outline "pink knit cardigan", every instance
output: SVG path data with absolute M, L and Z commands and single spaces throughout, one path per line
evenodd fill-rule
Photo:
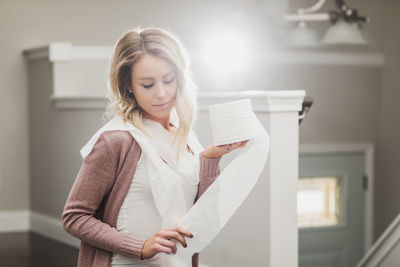
M 141 152 L 140 146 L 128 131 L 119 130 L 103 131 L 89 155 L 84 158 L 79 171 L 66 202 L 62 215 L 62 225 L 67 232 L 81 240 L 77 267 L 110 267 L 112 252 L 138 258 L 144 245 L 144 240 L 116 230 L 115 226 L 120 208 L 128 192 Z M 200 167 L 198 192 L 196 201 L 220 173 L 219 158 L 206 158 L 200 155 Z M 192 266 L 199 266 L 199 257 L 197 252 L 192 258 Z

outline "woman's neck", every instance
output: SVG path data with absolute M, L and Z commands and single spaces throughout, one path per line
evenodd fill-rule
M 175 134 L 176 130 L 176 127 L 170 122 L 170 118 L 169 116 L 166 118 L 155 118 L 147 115 L 146 118 L 152 120 L 161 124 L 164 129 L 165 129 L 172 134 Z

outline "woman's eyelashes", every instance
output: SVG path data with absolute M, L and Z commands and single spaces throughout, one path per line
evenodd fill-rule
M 142 84 L 143 87 L 147 89 L 152 87 L 154 84 L 155 83 L 150 83 L 152 84 L 147 84 L 149 85 Z M 165 81 L 164 82 L 165 84 L 169 84 L 173 82 L 174 80 L 174 78 L 169 79 L 171 80 Z
M 141 85 L 145 88 L 151 88 L 154 84 L 153 82 L 152 84 L 146 85 L 143 84 Z

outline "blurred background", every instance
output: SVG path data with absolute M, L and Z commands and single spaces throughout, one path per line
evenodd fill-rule
M 278 91 L 303 90 L 312 100 L 312 106 L 299 126 L 299 187 L 298 196 L 299 266 L 352 266 L 346 256 L 338 256 L 343 247 L 353 247 L 343 255 L 357 255 L 351 263 L 360 262 L 363 256 L 378 257 L 375 264 L 369 263 L 361 266 L 398 266 L 398 261 L 387 258 L 390 253 L 400 258 L 400 249 L 396 250 L 397 218 L 400 208 L 400 171 L 399 167 L 400 153 L 400 104 L 400 68 L 399 1 L 350 0 L 346 1 L 286 0 L 157 1 L 153 0 L 75 1 L 20 0 L 14 1 L 2 0 L 0 4 L 1 61 L 0 68 L 0 108 L 0 229 L 7 243 L 0 246 L 0 266 L 31 266 L 26 263 L 11 263 L 23 253 L 28 257 L 32 251 L 32 239 L 37 240 L 38 236 L 10 235 L 30 231 L 32 216 L 36 216 L 34 221 L 40 224 L 41 220 L 58 225 L 64 204 L 81 163 L 79 150 L 102 123 L 102 99 L 106 91 L 107 60 L 112 47 L 124 32 L 134 27 L 158 26 L 172 30 L 185 45 L 192 60 L 193 72 L 200 92 L 257 90 Z M 52 51 L 69 51 L 75 46 L 90 50 L 93 58 L 82 56 L 78 65 Z M 349 33 L 343 28 L 326 37 L 334 24 L 338 26 L 342 22 L 354 28 L 359 24 L 361 28 Z M 64 70 L 79 77 L 75 92 L 67 87 L 77 81 L 55 75 Z M 336 234 L 335 228 L 345 228 L 351 224 L 357 234 Z M 87 109 L 81 107 L 87 103 L 98 108 Z M 9 247 L 19 240 L 27 245 L 16 244 L 13 250 Z M 74 258 L 75 247 L 67 257 Z M 358 179 L 355 183 L 350 182 L 352 175 Z M 324 252 L 316 251 L 323 246 L 327 248 Z M 334 241 L 339 235 L 342 241 Z M 368 17 L 365 24 L 362 16 Z M 315 10 L 304 10 L 313 6 Z

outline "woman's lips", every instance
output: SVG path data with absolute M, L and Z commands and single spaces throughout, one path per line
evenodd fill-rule
M 167 102 L 163 104 L 157 105 L 152 105 L 157 108 L 162 108 L 168 106 L 168 104 L 169 104 L 173 101 L 168 101 L 170 102 Z

